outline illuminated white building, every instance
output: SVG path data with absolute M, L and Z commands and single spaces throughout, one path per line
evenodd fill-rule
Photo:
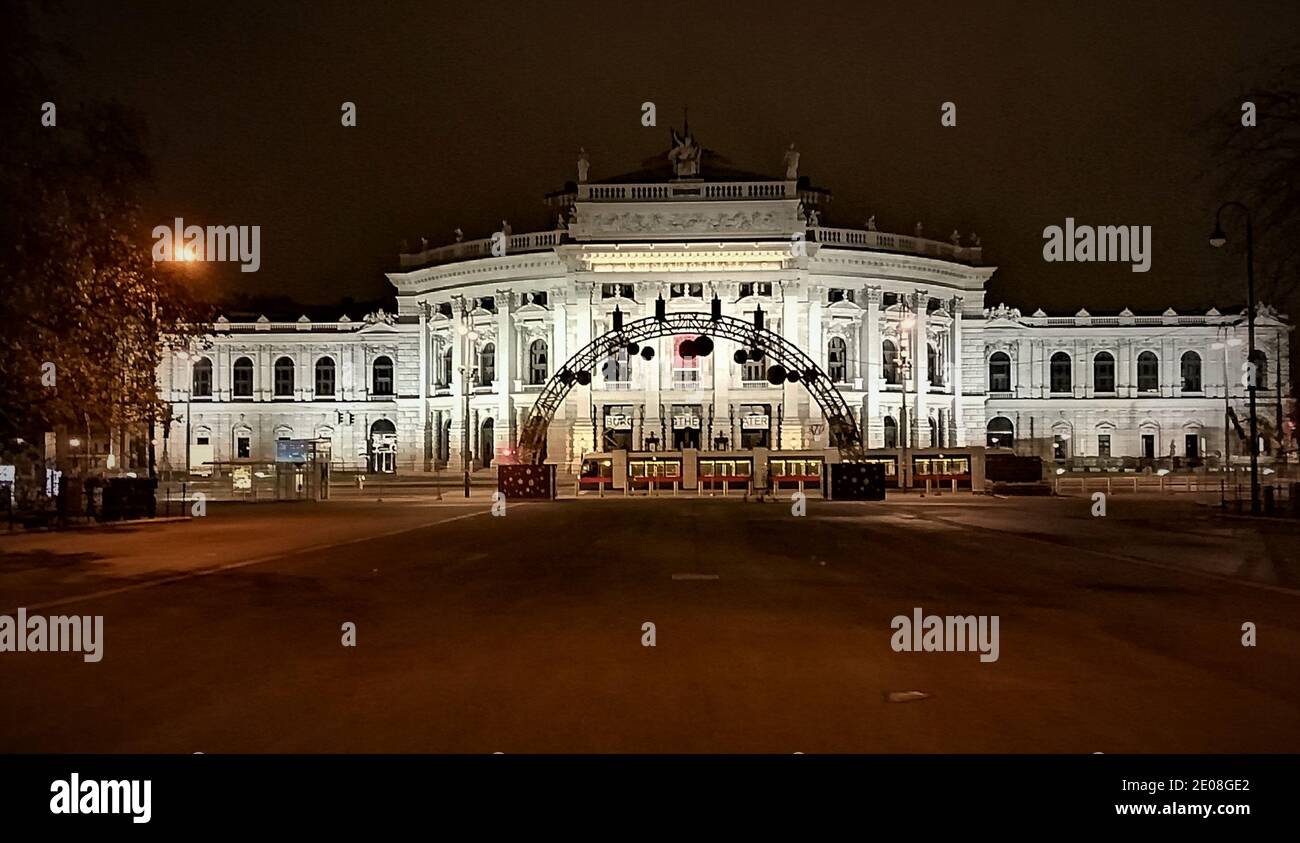
M 978 241 L 948 241 L 823 224 L 831 194 L 797 175 L 797 154 L 787 153 L 783 174 L 767 177 L 729 169 L 687 137 L 669 155 L 630 175 L 588 182 L 584 157 L 577 180 L 545 198 L 558 218 L 554 229 L 456 243 L 400 255 L 400 270 L 388 274 L 397 292 L 397 314 L 373 314 L 362 321 L 217 323 L 209 346 L 162 363 L 164 393 L 177 409 L 170 439 L 173 465 L 189 432 L 189 463 L 274 458 L 276 439 L 318 438 L 329 442 L 336 467 L 419 472 L 459 465 L 466 449 L 476 469 L 511 456 L 537 395 L 565 361 L 612 326 L 616 307 L 627 321 L 652 316 L 659 296 L 669 312 L 708 312 L 716 295 L 725 314 L 750 321 L 761 307 L 766 325 L 803 349 L 839 387 L 872 450 L 898 447 L 905 403 L 914 447 L 956 448 L 1001 443 L 1049 458 L 1208 457 L 1225 447 L 1225 394 L 1245 424 L 1244 313 L 1049 316 L 986 306 L 985 287 L 996 269 L 982 265 Z M 570 472 L 583 453 L 614 449 L 825 449 L 829 438 L 821 409 L 801 383 L 769 384 L 762 362 L 735 362 L 736 344 L 720 338 L 711 356 L 691 358 L 676 353 L 687 336 L 649 340 L 655 357 L 618 355 L 569 393 L 548 431 L 547 457 Z M 1257 323 L 1259 420 L 1268 437 L 1287 411 L 1277 397 L 1289 395 L 1289 323 L 1263 307 Z

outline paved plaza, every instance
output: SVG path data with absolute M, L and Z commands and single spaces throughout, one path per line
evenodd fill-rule
M 103 661 L 90 664 L 74 653 L 4 653 L 0 751 L 13 752 L 1043 752 L 1300 752 L 1300 531 L 1286 522 L 1249 523 L 1187 497 L 1111 496 L 1106 517 L 1092 517 L 1088 498 L 892 497 L 886 503 L 807 502 L 807 515 L 794 516 L 789 502 L 753 503 L 734 498 L 586 499 L 510 504 L 503 518 L 490 514 L 491 501 L 410 495 L 379 501 L 356 496 L 318 504 L 215 505 L 193 521 L 62 533 L 0 536 L 0 613 L 103 615 Z M 998 616 L 1001 641 L 996 662 L 972 652 L 895 652 L 891 618 L 927 614 Z M 1255 624 L 1257 646 L 1242 647 L 1242 624 Z M 342 646 L 344 623 L 356 624 L 356 647 Z M 651 623 L 655 647 L 642 646 Z

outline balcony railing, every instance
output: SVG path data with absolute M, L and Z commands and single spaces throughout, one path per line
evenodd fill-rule
M 585 202 L 656 201 L 700 200 L 704 201 L 796 198 L 796 183 L 792 181 L 757 181 L 753 182 L 736 182 L 700 183 L 686 182 L 675 183 L 621 184 L 578 184 L 577 200 Z
M 982 258 L 982 248 L 977 246 L 962 247 L 951 243 L 876 231 L 824 227 L 815 226 L 808 229 L 808 238 L 814 242 L 842 247 L 894 252 L 933 257 L 946 260 L 978 264 Z
M 484 238 L 432 248 L 416 253 L 404 253 L 399 256 L 400 266 L 404 268 L 449 263 L 468 259 L 492 256 L 492 238 Z M 563 232 L 559 230 L 510 235 L 506 240 L 505 254 L 548 251 L 561 243 Z

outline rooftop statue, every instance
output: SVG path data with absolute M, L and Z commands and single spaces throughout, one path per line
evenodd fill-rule
M 454 230 L 455 242 L 463 242 L 464 238 L 464 231 L 458 227 Z
M 697 145 L 693 136 L 686 124 L 682 134 L 678 134 L 675 129 L 670 128 L 671 137 L 673 145 L 667 156 L 674 169 L 674 173 L 677 178 L 699 177 L 702 153 L 702 149 Z
M 956 247 L 961 247 L 961 240 L 960 235 L 957 229 L 954 229 L 950 237 L 950 242 Z
M 578 180 L 579 183 L 586 183 L 588 179 L 589 165 L 589 157 L 584 146 L 579 150 L 579 156 L 577 164 Z
M 876 217 L 873 214 L 866 222 L 866 229 L 869 231 L 876 231 L 877 229 L 875 221 Z
M 784 156 L 785 176 L 786 180 L 797 180 L 800 155 L 796 149 L 795 144 L 791 143 Z

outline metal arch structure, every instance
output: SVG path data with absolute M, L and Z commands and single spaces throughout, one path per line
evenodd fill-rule
M 593 340 L 569 359 L 550 379 L 534 404 L 519 438 L 518 455 L 521 463 L 541 463 L 549 423 L 574 385 L 577 371 L 590 371 L 629 343 L 670 335 L 704 335 L 729 339 L 750 348 L 759 348 L 787 370 L 799 372 L 801 380 L 825 415 L 830 439 L 847 461 L 862 456 L 862 440 L 859 428 L 847 403 L 828 375 L 803 351 L 779 334 L 737 318 L 699 313 L 674 313 L 663 317 L 646 317 L 610 331 Z

